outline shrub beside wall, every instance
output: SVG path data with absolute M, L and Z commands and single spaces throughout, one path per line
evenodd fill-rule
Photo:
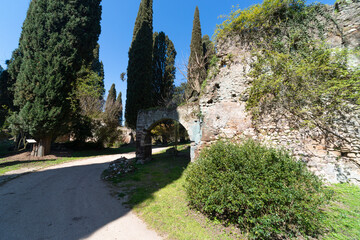
M 320 233 L 324 214 L 320 208 L 329 200 L 330 193 L 324 189 L 322 181 L 306 169 L 304 163 L 295 161 L 287 152 L 265 147 L 251 140 L 249 140 L 240 145 L 221 141 L 202 151 L 198 160 L 190 165 L 186 172 L 186 183 L 185 187 L 190 205 L 210 217 L 222 220 L 226 223 L 238 225 L 244 232 L 248 232 L 251 238 L 272 239 L 302 235 L 315 236 Z

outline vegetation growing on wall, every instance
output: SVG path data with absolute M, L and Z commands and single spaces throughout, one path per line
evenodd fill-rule
M 337 25 L 324 5 L 318 4 L 307 5 L 305 0 L 266 0 L 261 4 L 256 5 L 244 10 L 233 10 L 227 20 L 217 28 L 216 35 L 217 39 L 221 40 L 232 35 L 240 35 L 244 41 L 252 50 L 252 67 L 249 75 L 253 80 L 250 91 L 247 107 L 252 113 L 255 120 L 274 109 L 282 109 L 288 117 L 294 118 L 303 124 L 311 127 L 315 126 L 328 133 L 334 133 L 331 126 L 336 117 L 349 110 L 347 106 L 360 103 L 360 69 L 348 66 L 348 55 L 357 53 L 344 49 L 333 49 L 325 43 L 327 26 L 337 30 Z

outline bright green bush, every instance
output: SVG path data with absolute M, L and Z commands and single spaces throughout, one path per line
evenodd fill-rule
M 253 141 L 249 140 L 240 145 L 221 141 L 202 151 L 198 160 L 190 165 L 186 171 L 186 182 L 185 187 L 190 205 L 196 209 L 204 213 L 211 218 L 223 220 L 227 223 L 238 225 L 241 230 L 249 233 L 250 238 L 267 239 L 291 238 L 298 235 L 316 236 L 321 230 L 322 220 L 324 216 L 320 208 L 329 198 L 328 192 L 324 189 L 322 181 L 313 174 L 308 171 L 302 162 L 296 162 L 287 152 L 265 147 Z

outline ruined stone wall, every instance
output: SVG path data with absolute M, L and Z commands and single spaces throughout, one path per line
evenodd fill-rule
M 198 152 L 198 149 L 201 137 L 199 114 L 199 106 L 194 103 L 176 107 L 172 109 L 165 108 L 161 108 L 144 110 L 139 111 L 137 120 L 136 137 L 136 154 L 137 158 L 142 159 L 146 159 L 151 158 L 152 148 L 151 137 L 150 132 L 153 127 L 161 121 L 166 120 L 174 120 L 179 122 L 186 130 L 189 136 L 191 143 L 191 159 L 195 159 Z
M 250 85 L 251 81 L 247 75 L 250 69 L 250 60 L 249 47 L 240 39 L 235 36 L 230 39 L 218 44 L 218 56 L 221 60 L 218 74 L 208 81 L 200 100 L 200 108 L 202 120 L 201 126 L 202 136 L 200 144 L 201 148 L 205 147 L 218 139 L 231 139 L 239 141 L 244 138 L 251 137 L 272 146 L 286 148 L 297 158 L 307 163 L 309 169 L 332 183 L 343 182 L 350 182 L 360 185 L 360 111 L 359 106 L 353 106 L 351 112 L 339 117 L 336 122 L 337 126 L 336 132 L 341 138 L 335 141 L 327 136 L 319 129 L 299 128 L 295 130 L 293 124 L 281 116 L 287 112 L 275 111 L 262 119 L 261 124 L 254 126 L 250 114 L 246 111 L 247 91 Z M 327 40 L 335 47 L 346 47 L 351 49 L 360 48 L 360 0 L 344 1 L 337 6 L 333 16 L 343 34 L 339 34 L 335 30 L 328 33 Z M 358 58 L 354 56 L 351 60 L 353 66 L 358 66 L 360 62 Z

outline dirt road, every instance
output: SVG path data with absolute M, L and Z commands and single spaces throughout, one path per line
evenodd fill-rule
M 99 178 L 103 170 L 107 168 L 109 162 L 123 156 L 129 158 L 134 157 L 134 153 L 100 157 L 68 163 L 49 168 L 20 177 L 0 186 L 0 240 L 19 240 L 23 239 L 30 240 L 59 239 L 63 240 L 92 239 L 106 240 L 119 239 L 129 240 L 162 239 L 154 231 L 147 229 L 146 225 L 132 213 L 130 209 L 126 208 L 116 199 L 109 194 L 109 186 Z M 162 150 L 158 149 L 153 152 Z

